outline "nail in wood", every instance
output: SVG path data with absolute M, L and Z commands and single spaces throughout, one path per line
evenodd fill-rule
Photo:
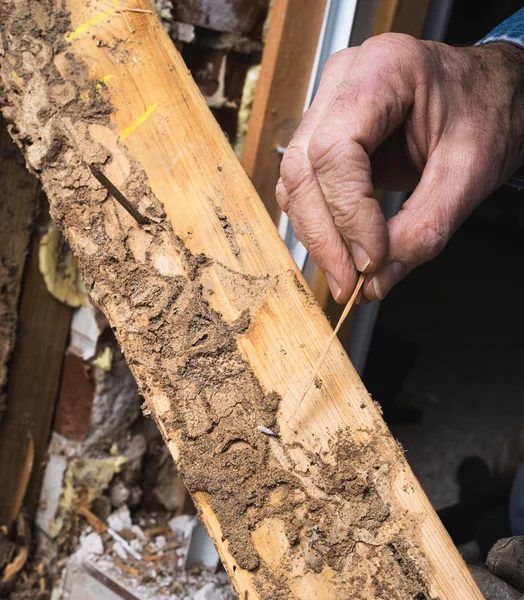
M 92 165 L 88 165 L 93 175 L 122 207 L 141 225 L 146 225 L 152 222 L 146 217 L 138 212 L 138 211 L 116 187 L 110 181 L 98 168 Z

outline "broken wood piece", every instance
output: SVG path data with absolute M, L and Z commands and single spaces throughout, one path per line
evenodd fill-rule
M 75 509 L 76 513 L 85 518 L 87 521 L 96 532 L 102 533 L 107 531 L 107 525 L 93 513 L 88 508 L 87 498 Z
M 31 432 L 28 432 L 28 435 L 25 460 L 20 473 L 18 481 L 18 486 L 10 508 L 10 513 L 8 517 L 8 522 L 15 521 L 18 517 L 22 508 L 22 504 L 27 491 L 33 469 L 35 452 L 35 448 L 33 438 Z
M 17 549 L 14 557 L 10 563 L 6 565 L 1 580 L 1 584 L 7 584 L 13 582 L 25 565 L 29 556 L 30 532 L 28 521 L 24 513 L 19 513 L 16 524 L 16 539 L 15 541 Z
M 139 570 L 124 563 L 120 561 L 114 559 L 113 563 L 114 565 L 124 571 L 137 578 L 140 578 L 140 574 Z
M 122 20 L 105 15 L 112 2 L 67 0 L 64 12 L 51 0 L 8 0 L 0 60 L 4 114 L 13 122 L 31 168 L 38 172 L 57 218 L 79 261 L 88 291 L 110 321 L 145 400 L 144 410 L 155 418 L 241 599 L 345 600 L 349 598 L 479 600 L 483 598 L 338 341 L 333 342 L 317 373 L 323 385 L 313 387 L 297 410 L 298 401 L 332 330 L 315 300 L 172 43 L 156 17 L 137 19 L 135 35 L 129 36 Z M 140 206 L 158 220 L 145 227 L 135 227 L 92 178 L 86 164 L 103 164 L 108 177 L 129 198 L 140 198 Z M 31 17 L 42 6 L 54 19 L 45 35 Z M 58 85 L 72 90 L 71 100 L 65 108 L 55 101 Z M 33 110 L 31 99 L 42 98 L 50 110 Z M 280 435 L 277 440 L 256 430 L 262 424 Z M 152 7 L 143 0 L 136 3 L 145 10 Z M 12 79 L 13 64 L 19 79 Z

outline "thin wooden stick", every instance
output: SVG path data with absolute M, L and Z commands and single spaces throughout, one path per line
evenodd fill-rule
M 152 14 L 152 11 L 148 9 L 130 8 L 122 8 L 116 11 L 118 13 L 126 12 L 130 12 L 148 14 Z
M 328 353 L 332 343 L 337 335 L 342 325 L 350 311 L 361 289 L 365 278 L 365 274 L 361 273 L 358 280 L 352 295 L 347 303 L 335 328 L 328 340 L 325 348 L 321 354 L 315 366 L 305 389 L 288 422 L 294 417 L 308 393 L 318 373 L 318 372 Z

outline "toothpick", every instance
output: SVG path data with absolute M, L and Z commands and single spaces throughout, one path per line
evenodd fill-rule
M 315 366 L 305 389 L 288 422 L 297 412 L 308 393 L 314 381 L 317 376 L 318 372 L 326 357 L 333 341 L 337 335 L 342 325 L 350 311 L 362 287 L 365 278 L 365 274 L 361 272 L 354 291 L 345 307 L 339 320 L 334 330 L 326 343 L 326 346 L 320 356 Z
M 122 8 L 116 11 L 117 13 L 126 12 L 131 12 L 148 14 L 152 14 L 152 11 L 148 9 L 132 8 Z

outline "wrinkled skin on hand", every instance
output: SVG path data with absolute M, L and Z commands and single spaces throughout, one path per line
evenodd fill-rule
M 455 48 L 439 43 L 420 41 L 405 35 L 386 34 L 372 38 L 359 47 L 342 50 L 330 58 L 324 70 L 319 90 L 311 107 L 306 113 L 283 158 L 276 194 L 279 204 L 289 217 L 299 238 L 317 265 L 325 271 L 333 295 L 338 302 L 346 302 L 355 286 L 359 270 L 367 274 L 360 301 L 383 299 L 392 287 L 418 265 L 433 258 L 439 253 L 462 222 L 483 199 L 504 182 L 524 164 L 524 50 L 505 43 L 495 43 L 475 47 Z M 379 205 L 372 195 L 374 188 L 414 191 L 399 213 L 386 223 Z

